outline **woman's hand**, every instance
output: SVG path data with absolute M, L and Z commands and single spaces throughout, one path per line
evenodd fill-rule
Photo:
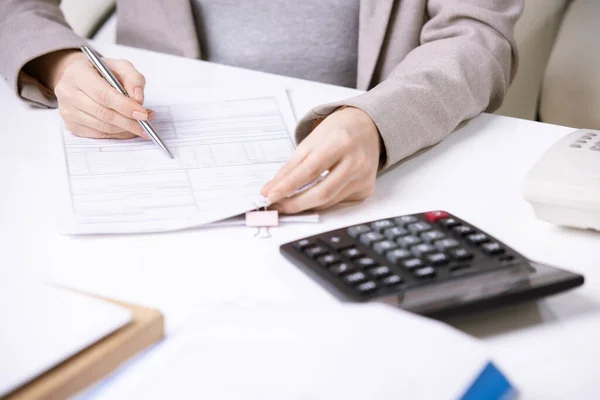
M 40 80 L 54 92 L 58 101 L 58 110 L 68 129 L 77 136 L 92 138 L 128 139 L 138 136 L 148 138 L 143 129 L 137 121 L 152 118 L 152 113 L 142 107 L 144 95 L 145 77 L 128 61 L 123 60 L 103 59 L 107 65 L 122 83 L 130 97 L 126 97 L 121 94 L 102 78 L 83 54 L 76 51 L 69 51 L 50 54 L 37 61 L 47 66 L 38 66 L 37 70 L 45 69 L 49 73 Z
M 365 199 L 373 192 L 380 159 L 380 138 L 376 125 L 366 113 L 359 109 L 350 107 L 336 111 L 325 119 L 302 141 L 293 155 L 272 180 L 263 187 L 261 194 L 269 199 L 274 204 L 272 208 L 287 214 L 297 213 L 306 210 L 327 208 L 343 201 L 357 201 Z M 285 197 L 319 177 L 326 170 L 331 171 L 323 181 L 305 192 L 290 198 Z

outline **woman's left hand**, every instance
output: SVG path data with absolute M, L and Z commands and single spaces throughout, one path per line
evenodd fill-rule
M 271 208 L 286 214 L 292 214 L 311 209 L 324 209 L 344 201 L 358 201 L 364 199 L 373 193 L 380 159 L 380 138 L 377 127 L 368 114 L 358 108 L 346 107 L 333 113 L 326 118 L 301 142 L 292 156 L 271 181 L 263 187 L 261 194 L 269 199 L 274 204 Z M 315 180 L 326 170 L 331 171 L 323 181 L 302 193 L 290 198 L 285 197 Z

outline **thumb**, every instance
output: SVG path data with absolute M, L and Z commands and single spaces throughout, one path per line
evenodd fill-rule
M 123 85 L 126 91 L 130 97 L 140 104 L 143 104 L 144 98 L 144 91 L 146 82 L 145 78 L 133 65 L 130 61 L 124 60 L 120 60 L 106 59 L 105 61 L 108 67 L 112 70 Z

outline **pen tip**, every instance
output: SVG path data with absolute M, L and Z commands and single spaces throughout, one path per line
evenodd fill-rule
M 164 152 L 170 159 L 174 159 L 173 155 L 171 153 L 166 147 L 162 146 L 161 146 Z

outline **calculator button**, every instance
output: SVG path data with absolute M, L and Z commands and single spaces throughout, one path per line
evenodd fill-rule
M 325 254 L 328 252 L 326 248 L 322 246 L 312 246 L 314 247 L 310 247 L 305 250 L 305 254 L 313 258 L 316 258 Z
M 329 269 L 331 272 L 337 275 L 341 275 L 342 274 L 350 271 L 354 269 L 352 265 L 348 263 L 344 262 L 343 262 L 331 266 Z
M 390 250 L 396 249 L 398 246 L 398 244 L 392 241 L 388 240 L 384 240 L 378 242 L 374 244 L 373 248 L 377 253 L 382 254 L 383 254 Z
M 414 223 L 419 221 L 416 217 L 412 216 L 408 215 L 410 216 L 403 216 L 395 218 L 394 221 L 397 224 L 404 227 L 405 226 L 409 224 Z
M 421 278 L 430 278 L 435 276 L 435 271 L 433 267 L 429 266 L 421 268 L 419 268 L 414 270 L 413 272 L 416 277 Z
M 396 225 L 390 220 L 382 220 L 371 223 L 371 228 L 378 231 L 382 231 L 386 229 L 394 227 Z
M 365 254 L 358 249 L 354 247 L 352 248 L 350 248 L 342 252 L 342 255 L 347 258 L 352 259 L 358 258 L 363 256 Z
M 422 243 L 411 247 L 410 249 L 412 253 L 415 257 L 421 257 L 426 254 L 430 253 L 435 252 L 436 249 L 431 245 L 426 243 Z
M 515 261 L 515 257 L 512 255 L 508 254 L 504 254 L 498 258 L 502 265 L 505 265 L 513 263 Z
M 504 252 L 504 250 L 500 244 L 496 242 L 488 242 L 490 243 L 485 243 L 481 245 L 482 250 L 487 253 L 490 254 L 499 254 L 503 252 Z
M 458 225 L 453 228 L 454 232 L 463 236 L 470 234 L 474 232 L 473 228 L 470 227 L 465 225 Z
M 436 247 L 436 249 L 440 251 L 444 251 L 448 249 L 458 247 L 460 243 L 456 240 L 452 238 L 445 238 L 447 239 L 438 240 L 434 242 L 434 247 Z
M 445 236 L 442 232 L 434 230 L 426 232 L 425 232 L 421 234 L 421 239 L 426 242 L 431 243 L 437 240 L 439 240 L 445 237 Z
M 450 215 L 446 212 L 442 211 L 433 211 L 431 212 L 427 212 L 425 213 L 425 217 L 429 222 L 433 223 L 441 219 L 447 218 Z
M 378 266 L 367 270 L 367 273 L 373 277 L 377 278 L 380 277 L 388 275 L 390 272 L 389 268 L 386 266 Z
M 451 257 L 458 260 L 467 260 L 472 258 L 473 256 L 467 249 L 461 248 L 455 248 L 457 249 L 452 249 L 448 251 Z
M 575 148 L 581 148 L 582 146 L 578 144 L 571 144 L 570 147 Z
M 336 263 L 340 261 L 340 260 L 339 256 L 332 254 L 327 254 L 323 256 L 322 256 L 317 259 L 317 262 L 321 265 L 325 267 L 329 266 Z
M 470 242 L 474 244 L 480 244 L 484 242 L 488 241 L 488 236 L 482 233 L 475 233 L 477 234 L 472 234 L 467 237 Z
M 369 232 L 361 235 L 360 236 L 360 241 L 366 245 L 369 246 L 373 243 L 384 239 L 383 235 L 377 232 Z
M 309 247 L 316 245 L 316 243 L 314 240 L 308 239 L 303 239 L 294 243 L 294 247 L 299 250 L 303 250 Z
M 386 238 L 393 240 L 401 236 L 407 235 L 408 231 L 405 229 L 401 227 L 392 227 L 394 228 L 385 229 L 383 233 Z
M 449 229 L 458 225 L 460 225 L 460 221 L 454 218 L 447 218 L 440 221 L 440 224 L 446 228 Z
M 369 257 L 365 257 L 361 258 L 356 261 L 355 262 L 356 265 L 363 268 L 370 267 L 376 265 L 376 261 Z
M 352 237 L 356 238 L 360 235 L 371 231 L 371 229 L 366 225 L 357 225 L 359 226 L 354 226 L 347 229 L 348 234 Z
M 383 285 L 389 286 L 396 285 L 402 283 L 402 278 L 399 276 L 394 274 L 386 277 L 381 281 Z
M 373 281 L 367 281 L 356 286 L 356 289 L 363 293 L 368 292 L 375 290 L 377 286 L 375 282 Z
M 432 253 L 434 254 L 430 254 L 425 257 L 427 262 L 430 264 L 435 265 L 439 265 L 447 263 L 449 260 L 448 256 L 445 255 L 447 254 L 441 253 Z
M 410 270 L 412 269 L 421 267 L 423 264 L 423 262 L 418 258 L 410 258 L 412 259 L 408 259 L 402 262 L 402 264 L 405 268 Z
M 425 222 L 417 222 L 407 226 L 407 229 L 413 234 L 418 234 L 422 232 L 424 232 L 430 229 L 431 229 L 431 225 Z
M 391 263 L 396 264 L 401 260 L 408 258 L 412 256 L 411 252 L 405 249 L 395 249 L 397 250 L 388 251 L 390 252 L 386 253 L 386 257 Z
M 350 247 L 354 244 L 354 241 L 350 238 L 346 236 L 339 235 L 335 235 L 323 240 L 330 247 L 336 250 L 341 250 Z
M 413 235 L 406 235 L 408 236 L 404 236 L 397 239 L 397 243 L 401 246 L 405 248 L 408 248 L 414 245 L 421 243 L 421 239 Z
M 343 279 L 347 282 L 353 284 L 359 282 L 360 282 L 366 279 L 366 275 L 362 272 L 358 271 L 344 276 Z

